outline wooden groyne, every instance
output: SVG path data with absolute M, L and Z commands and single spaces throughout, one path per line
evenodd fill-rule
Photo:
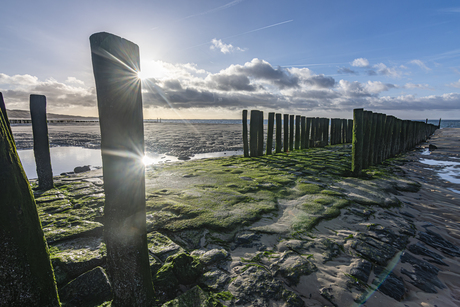
M 243 110 L 243 139 L 244 157 L 255 157 L 264 155 L 263 147 L 266 143 L 266 149 L 265 154 L 269 155 L 273 153 L 288 152 L 295 150 L 339 144 L 351 143 L 352 135 L 352 120 L 342 119 L 333 119 L 313 117 L 307 117 L 299 115 L 281 114 L 272 112 L 268 113 L 267 137 L 264 143 L 263 111 L 251 110 L 249 138 L 247 128 L 247 110 Z
M 332 145 L 352 143 L 352 165 L 351 170 L 353 174 L 359 175 L 362 170 L 381 163 L 387 159 L 395 156 L 412 148 L 432 135 L 439 126 L 419 121 L 402 120 L 390 115 L 368 111 L 361 109 L 354 109 L 352 119 L 308 117 L 297 115 L 268 113 L 268 126 L 265 155 L 271 155 L 275 146 L 275 153 Z M 245 157 L 253 157 L 262 156 L 264 146 L 263 111 L 251 110 L 249 140 L 247 136 L 247 110 L 243 110 L 243 145 Z M 275 143 L 273 147 L 273 138 L 275 134 Z

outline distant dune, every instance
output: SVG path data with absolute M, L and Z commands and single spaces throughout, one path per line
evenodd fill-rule
M 96 117 L 88 117 L 72 115 L 65 115 L 59 114 L 47 113 L 47 119 L 50 120 L 98 120 L 98 118 Z M 30 113 L 29 111 L 21 110 L 7 110 L 8 117 L 10 120 L 15 119 L 30 119 Z

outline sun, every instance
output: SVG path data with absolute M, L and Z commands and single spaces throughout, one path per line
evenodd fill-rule
M 142 61 L 141 59 L 141 68 L 139 72 L 137 74 L 140 79 L 143 80 L 152 78 L 157 79 L 162 79 L 167 77 L 168 75 L 168 71 L 165 67 L 161 61 L 150 60 Z

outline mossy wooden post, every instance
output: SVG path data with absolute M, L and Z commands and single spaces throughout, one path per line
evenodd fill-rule
M 38 178 L 39 189 L 45 190 L 53 188 L 53 176 L 51 164 L 49 144 L 48 131 L 46 112 L 46 97 L 43 95 L 30 95 L 30 112 L 32 125 L 34 145 L 33 147 L 36 165 L 37 176 Z
M 290 115 L 289 118 L 289 150 L 290 152 L 293 151 L 294 147 L 294 115 Z
M 243 134 L 243 147 L 244 157 L 249 157 L 248 133 L 247 120 L 247 116 L 248 112 L 247 110 L 243 110 L 242 115 Z
M 352 143 L 353 135 L 353 119 L 348 119 L 347 122 L 347 143 Z
M 280 113 L 276 113 L 276 153 L 278 153 L 282 152 L 282 118 Z
M 324 118 L 323 121 L 323 146 L 327 146 L 329 143 L 329 127 L 330 129 L 329 122 L 329 118 Z
M 380 163 L 380 146 L 382 141 L 381 138 L 381 114 L 379 113 L 374 113 L 374 117 L 373 119 L 375 122 L 375 134 L 374 138 L 373 165 L 376 165 Z
M 374 113 L 371 112 L 371 117 L 370 136 L 369 155 L 369 165 L 371 166 L 375 165 L 375 156 L 376 136 L 377 124 L 378 118 L 378 114 Z
M 400 144 L 400 150 L 401 152 L 405 152 L 406 150 L 406 144 L 407 138 L 406 140 L 407 128 L 407 122 L 406 120 L 402 120 L 401 123 L 401 127 Z
M 301 149 L 305 149 L 306 147 L 306 118 L 305 116 L 301 116 L 301 128 L 300 126 L 301 134 L 300 132 L 301 143 L 300 145 Z
M 300 115 L 296 115 L 295 118 L 295 148 L 296 150 L 300 149 L 301 138 L 300 127 Z
M 7 117 L 6 108 L 5 106 L 2 92 L 0 92 L 0 112 L 2 112 L 5 116 L 6 119 Z M 12 133 L 9 121 L 6 121 L 6 127 L 10 135 L 12 135 Z
M 258 123 L 257 125 L 258 119 L 258 111 L 256 110 L 251 110 L 250 115 L 250 132 L 249 130 L 250 136 L 249 142 L 250 152 L 250 156 L 253 157 L 257 157 L 258 155 L 258 138 L 257 140 L 258 134 Z
M 102 32 L 91 35 L 90 40 L 93 69 L 95 79 L 101 134 L 101 145 L 105 198 L 104 215 L 104 238 L 107 249 L 107 272 L 111 283 L 113 295 L 112 306 L 152 306 L 155 299 L 149 261 L 146 231 L 145 182 L 145 168 L 143 163 L 144 151 L 143 112 L 141 90 L 141 82 L 137 75 L 140 68 L 139 48 L 136 44 L 112 34 Z
M 363 163 L 362 159 L 364 135 L 363 130 L 363 119 L 364 109 L 353 109 L 353 128 L 352 151 L 352 168 L 351 170 L 353 174 L 357 176 L 361 174 Z
M 13 137 L 9 128 L 9 121 L 1 99 L 0 126 L 0 185 L 2 189 L 0 200 L 0 242 L 1 246 L 0 275 L 0 306 L 60 306 L 53 270 L 50 260 L 48 249 L 38 214 L 33 194 L 17 153 Z
M 257 123 L 258 123 L 257 135 L 258 147 L 257 145 L 258 151 L 258 156 L 263 156 L 264 136 L 264 124 L 263 111 L 258 111 L 258 119 Z
M 311 118 L 311 134 L 310 143 L 310 147 L 316 147 L 316 138 L 317 118 L 313 117 L 315 118 Z
M 306 148 L 308 148 L 312 147 L 311 144 L 311 136 L 310 136 L 312 124 L 312 119 L 311 117 L 307 117 L 306 120 Z
M 362 155 L 362 165 L 363 169 L 367 169 L 369 166 L 369 164 L 370 140 L 371 134 L 370 135 L 371 120 L 371 116 L 372 112 L 370 111 L 364 111 L 363 118 L 363 125 L 364 137 Z
M 288 152 L 289 150 L 289 116 L 288 114 L 284 114 L 283 117 L 283 128 L 284 138 L 283 142 L 284 152 Z
M 337 119 L 333 118 L 331 120 L 331 130 L 330 143 L 331 145 L 335 145 L 336 143 L 336 120 Z
M 268 118 L 267 137 L 267 142 L 266 153 L 267 155 L 271 155 L 272 154 L 273 144 L 273 139 L 274 125 L 274 121 L 275 113 L 271 112 L 268 114 Z

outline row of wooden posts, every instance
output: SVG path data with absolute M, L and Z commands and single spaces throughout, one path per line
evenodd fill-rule
M 352 162 L 352 172 L 358 176 L 362 170 L 381 163 L 385 160 L 405 151 L 424 141 L 437 130 L 439 126 L 418 121 L 402 120 L 390 115 L 386 115 L 381 113 L 375 113 L 361 109 L 354 109 L 353 114 Z
M 326 118 L 308 117 L 297 115 L 293 115 L 270 112 L 268 116 L 267 136 L 265 149 L 265 154 L 271 155 L 275 148 L 275 153 L 288 152 L 293 150 L 304 149 L 315 147 L 323 147 L 329 144 L 332 145 L 338 144 L 351 143 L 352 139 L 352 133 L 353 121 L 350 119 Z M 263 112 L 258 110 L 251 110 L 250 114 L 249 131 L 249 138 L 248 135 L 248 111 L 244 109 L 242 113 L 243 135 L 243 151 L 245 157 L 255 157 L 264 155 L 264 123 Z M 274 134 L 275 132 L 275 147 L 273 147 Z M 331 127 L 329 135 L 329 126 Z

